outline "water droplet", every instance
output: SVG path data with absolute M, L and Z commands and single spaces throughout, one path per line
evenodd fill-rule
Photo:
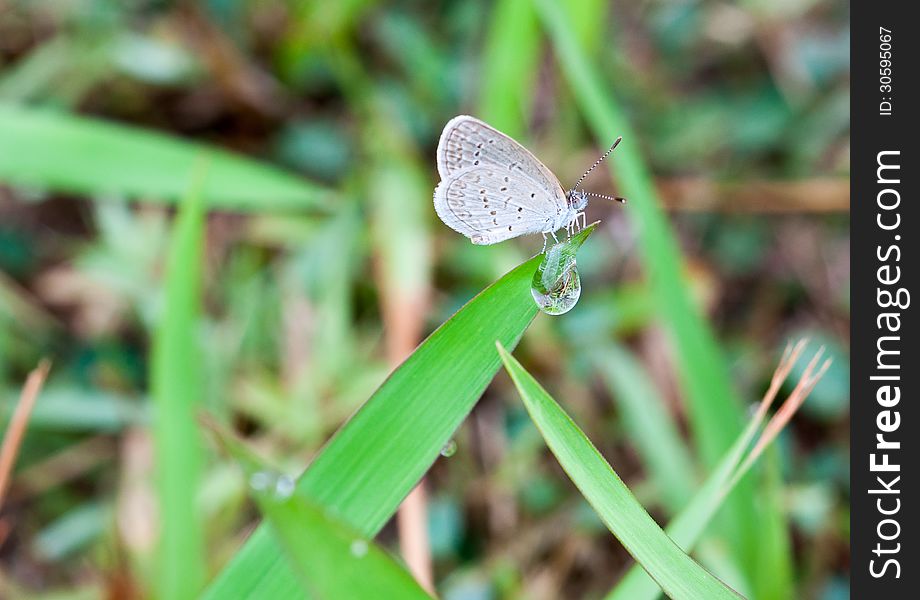
M 294 492 L 296 487 L 296 482 L 294 478 L 286 474 L 281 474 L 277 479 L 275 483 L 274 490 L 275 497 L 280 500 L 289 499 Z
M 285 500 L 293 494 L 296 488 L 296 480 L 289 475 L 272 471 L 258 471 L 251 474 L 249 480 L 249 484 L 253 491 L 263 494 L 271 494 L 278 500 Z
M 531 290 L 533 298 L 542 312 L 551 315 L 561 315 L 572 309 L 579 299 L 581 292 L 581 284 L 576 263 L 576 252 L 595 228 L 597 223 L 592 224 L 570 237 L 553 245 L 547 249 L 539 266 L 533 276 Z
M 274 475 L 266 471 L 257 471 L 259 472 L 252 473 L 249 479 L 249 484 L 252 489 L 257 492 L 263 492 L 268 489 L 275 477 Z
M 547 287 L 538 282 L 536 276 L 531 289 L 532 295 L 541 311 L 550 315 L 560 315 L 566 313 L 576 305 L 581 293 L 581 282 L 574 259 L 555 281 Z
M 368 543 L 364 540 L 359 539 L 353 541 L 350 547 L 351 554 L 357 558 L 362 558 L 367 554 L 368 550 Z
M 451 439 L 443 446 L 440 452 L 440 455 L 446 458 L 452 457 L 456 452 L 458 447 L 455 440 Z

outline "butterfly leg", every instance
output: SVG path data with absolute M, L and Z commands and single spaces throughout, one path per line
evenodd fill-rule
M 549 233 L 551 233 L 551 235 L 556 243 L 559 241 L 554 231 L 553 231 Z
M 545 253 L 547 244 L 547 236 L 545 232 L 542 233 L 543 239 L 543 246 L 541 250 L 541 254 Z

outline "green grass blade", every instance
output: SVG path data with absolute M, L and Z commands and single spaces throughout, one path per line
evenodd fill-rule
M 635 220 L 640 256 L 648 276 L 652 297 L 658 300 L 658 309 L 665 321 L 674 344 L 677 370 L 686 396 L 689 418 L 695 444 L 707 466 L 715 466 L 743 426 L 743 412 L 731 384 L 728 370 L 712 332 L 693 303 L 681 271 L 683 262 L 676 239 L 669 226 L 649 172 L 639 152 L 639 139 L 632 130 L 622 110 L 585 54 L 577 39 L 570 34 L 569 20 L 557 0 L 535 0 L 543 26 L 548 32 L 561 67 L 588 122 L 602 147 L 618 134 L 625 137 L 611 166 L 624 194 L 630 200 L 628 214 Z M 728 515 L 737 558 L 749 569 L 757 563 L 761 545 L 756 524 L 759 520 L 751 484 L 742 484 L 730 503 Z
M 663 505 L 674 514 L 688 503 L 693 494 L 696 483 L 694 479 L 695 466 L 690 458 L 690 453 L 660 395 L 653 385 L 649 374 L 635 357 L 618 344 L 590 352 L 604 382 L 611 391 L 624 420 L 626 434 L 647 468 L 651 480 L 659 494 Z
M 668 595 L 676 600 L 691 599 L 736 599 L 741 597 L 712 575 L 681 550 L 659 527 L 585 435 L 555 401 L 498 342 L 499 353 L 532 419 L 539 429 L 547 444 L 569 476 L 608 527 L 630 553 L 657 582 Z
M 667 535 L 681 548 L 686 552 L 691 552 L 708 524 L 721 505 L 722 501 L 731 490 L 725 487 L 757 430 L 757 423 L 752 421 L 730 449 L 687 506 L 664 528 Z M 607 596 L 605 600 L 653 600 L 660 596 L 661 590 L 642 568 L 636 564 Z
M 431 598 L 405 569 L 384 550 L 347 526 L 331 518 L 315 505 L 301 492 L 293 493 L 294 480 L 269 468 L 241 443 L 215 425 L 211 425 L 223 445 L 242 467 L 250 484 L 250 490 L 280 543 L 294 571 L 298 575 L 304 589 L 319 598 L 374 598 L 427 599 Z
M 609 11 L 609 3 L 604 0 L 569 0 L 566 4 L 566 9 L 573 25 L 572 35 L 578 38 L 582 46 L 590 55 L 595 56 L 600 48 L 605 33 L 609 34 L 607 27 L 607 18 Z
M 793 565 L 793 552 L 784 504 L 784 483 L 782 479 L 780 451 L 774 447 L 764 453 L 763 460 L 765 464 L 761 498 L 763 502 L 770 510 L 763 510 L 764 520 L 759 524 L 762 532 L 761 539 L 766 548 L 759 556 L 761 562 L 755 572 L 753 586 L 757 591 L 760 598 L 780 600 L 795 597 Z
M 752 465 L 736 474 L 736 470 L 755 436 L 762 421 L 756 417 L 751 419 L 745 428 L 689 503 L 666 527 L 665 531 L 672 540 L 687 552 L 691 552 L 707 526 L 724 501 L 732 492 L 736 484 L 750 469 Z M 607 596 L 605 600 L 653 600 L 660 595 L 660 589 L 637 564 L 627 574 Z
M 412 576 L 381 548 L 328 518 L 322 511 L 309 503 L 298 494 L 284 501 L 264 499 L 259 502 L 263 515 L 267 517 L 296 571 L 300 573 L 306 588 L 320 598 L 369 598 L 428 599 L 432 598 L 419 585 Z
M 321 209 L 328 203 L 327 193 L 320 187 L 268 165 L 214 148 L 185 141 L 153 132 L 99 120 L 39 109 L 0 105 L 0 182 L 75 194 L 137 198 L 149 201 L 178 201 L 184 194 L 195 163 L 203 157 L 207 157 L 209 177 L 201 191 L 210 208 L 253 211 Z
M 512 137 L 520 138 L 526 131 L 539 59 L 540 45 L 540 31 L 532 0 L 498 0 L 493 10 L 482 59 L 482 74 L 480 85 L 478 116 Z
M 536 0 L 544 25 L 550 34 L 561 66 L 600 144 L 607 145 L 617 134 L 625 137 L 610 165 L 625 196 L 629 199 L 628 214 L 635 220 L 641 258 L 648 273 L 653 297 L 659 299 L 659 309 L 666 320 L 678 351 L 676 355 L 684 388 L 687 392 L 696 439 L 708 463 L 715 465 L 742 426 L 741 409 L 735 398 L 726 367 L 712 333 L 692 302 L 681 272 L 682 260 L 675 236 L 671 232 L 649 173 L 639 153 L 640 139 L 631 129 L 622 111 L 605 88 L 599 75 L 584 56 L 577 40 L 570 35 L 567 17 L 555 0 Z
M 537 256 L 513 270 L 468 303 L 418 347 L 325 447 L 298 482 L 298 490 L 306 494 L 312 501 L 363 536 L 372 538 L 395 512 L 400 502 L 427 470 L 493 378 L 501 363 L 493 348 L 496 339 L 513 348 L 538 311 L 530 293 L 531 278 L 541 258 Z M 276 540 L 270 531 L 261 526 L 206 592 L 205 597 L 214 599 L 290 597 L 299 586 L 288 564 L 281 559 Z
M 192 599 L 200 590 L 205 580 L 203 533 L 195 503 L 204 463 L 203 450 L 194 416 L 203 399 L 203 359 L 198 337 L 198 326 L 200 322 L 204 219 L 200 187 L 196 181 L 178 212 L 168 253 L 165 274 L 165 299 L 162 313 L 153 333 L 150 370 L 150 383 L 154 410 L 153 425 L 160 521 L 160 537 L 158 542 L 156 587 L 158 598 Z

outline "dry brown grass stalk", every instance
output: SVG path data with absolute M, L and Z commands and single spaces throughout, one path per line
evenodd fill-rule
M 31 413 L 51 366 L 49 360 L 42 360 L 39 364 L 28 376 L 22 390 L 16 407 L 11 418 L 0 449 L 0 507 L 2 507 L 15 463 L 28 423 Z

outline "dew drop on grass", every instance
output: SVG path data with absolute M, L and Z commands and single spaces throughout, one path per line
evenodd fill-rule
M 264 492 L 271 486 L 272 482 L 276 477 L 267 471 L 258 471 L 253 473 L 252 473 L 249 479 L 249 484 L 252 489 L 257 492 Z
M 593 225 L 570 238 L 555 244 L 547 250 L 532 279 L 531 293 L 540 311 L 550 315 L 561 315 L 572 309 L 579 299 L 581 292 L 581 284 L 576 263 L 576 252 L 593 229 Z
M 296 486 L 296 482 L 294 478 L 287 474 L 278 475 L 274 488 L 274 494 L 277 500 L 285 500 L 291 497 L 295 490 Z
M 452 457 L 456 452 L 458 447 L 455 440 L 451 439 L 444 445 L 440 451 L 440 456 L 447 458 Z
M 352 555 L 357 558 L 362 558 L 367 554 L 368 550 L 368 543 L 364 540 L 359 539 L 355 540 L 351 543 L 350 550 Z
M 576 305 L 581 293 L 581 284 L 579 275 L 574 260 L 569 267 L 562 274 L 551 287 L 547 288 L 542 286 L 533 285 L 531 289 L 533 297 L 541 311 L 549 315 L 560 315 L 566 313 Z
M 296 488 L 296 480 L 291 475 L 264 470 L 252 473 L 249 479 L 249 485 L 256 493 L 272 495 L 277 500 L 286 500 L 293 494 Z

